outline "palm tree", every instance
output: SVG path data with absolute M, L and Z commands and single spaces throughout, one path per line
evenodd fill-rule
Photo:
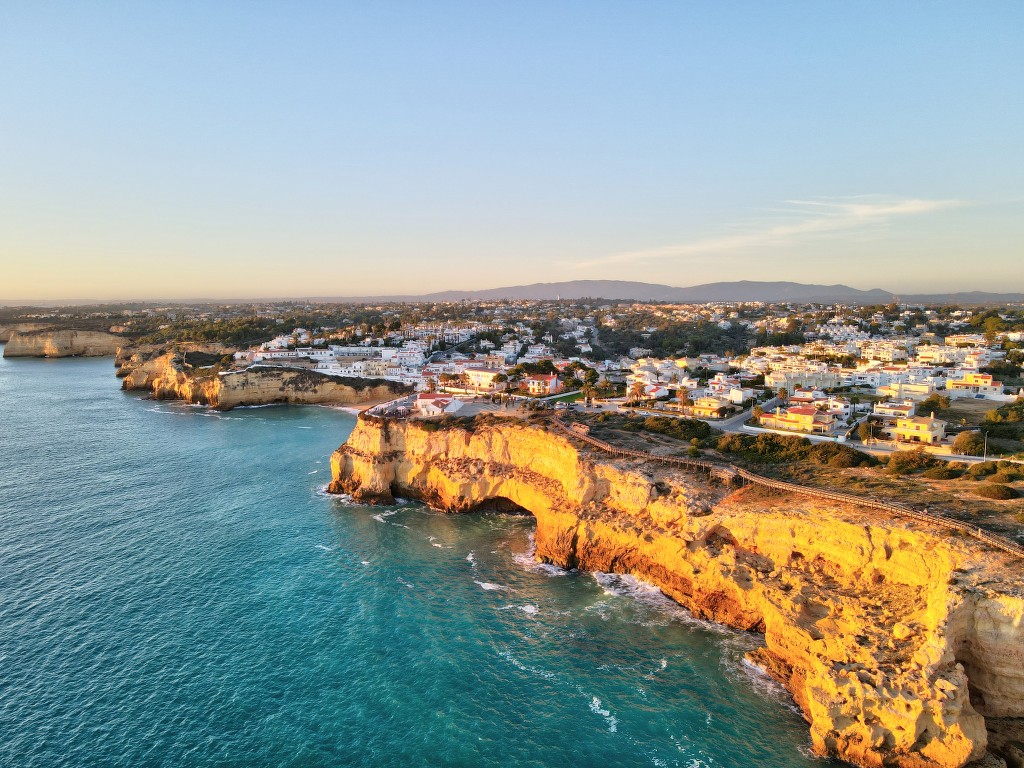
M 646 386 L 643 382 L 638 380 L 631 385 L 629 391 L 629 401 L 636 403 L 645 398 L 646 394 Z
M 592 385 L 588 383 L 584 383 L 580 389 L 584 399 L 584 402 L 589 404 L 592 401 L 596 394 L 596 391 Z

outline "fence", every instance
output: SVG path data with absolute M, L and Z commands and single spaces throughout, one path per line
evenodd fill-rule
M 827 500 L 863 506 L 927 523 L 934 524 L 966 534 L 990 546 L 1017 557 L 1024 558 L 1024 547 L 1004 538 L 939 513 L 918 511 L 908 506 L 867 497 L 857 496 L 819 489 L 767 478 L 744 469 L 724 464 L 688 458 L 660 455 L 616 447 L 595 438 L 572 429 L 558 417 L 551 417 L 555 427 L 572 437 L 615 456 L 641 459 L 684 468 L 695 469 L 711 474 L 718 473 L 734 473 L 744 481 L 770 489 L 806 495 Z

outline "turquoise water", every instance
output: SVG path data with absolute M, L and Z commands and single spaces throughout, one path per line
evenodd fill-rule
M 147 401 L 118 391 L 110 360 L 5 360 L 0 372 L 0 766 L 342 766 L 491 765 L 514 766 L 823 766 L 805 754 L 806 727 L 777 691 L 741 663 L 751 638 L 698 625 L 652 590 L 623 578 L 557 572 L 530 564 L 531 518 L 497 515 L 443 516 L 412 504 L 385 509 L 347 505 L 320 493 L 329 476 L 328 456 L 354 426 L 351 415 L 324 408 L 262 407 L 217 414 L 185 406 Z

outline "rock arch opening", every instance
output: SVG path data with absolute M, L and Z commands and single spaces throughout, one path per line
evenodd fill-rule
M 469 509 L 468 511 L 475 512 L 494 512 L 527 516 L 534 516 L 532 512 L 509 498 L 502 496 L 495 496 L 480 502 Z

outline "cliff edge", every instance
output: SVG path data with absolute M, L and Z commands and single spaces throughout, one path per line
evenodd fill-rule
M 282 403 L 301 404 L 368 405 L 386 401 L 411 391 L 411 387 L 389 380 L 336 377 L 306 370 L 257 366 L 237 371 L 223 371 L 219 364 L 208 364 L 225 353 L 224 349 L 184 350 L 122 350 L 117 357 L 117 375 L 122 378 L 122 389 L 149 391 L 156 399 L 175 399 L 225 410 L 240 406 Z M 207 365 L 188 365 L 189 358 L 198 358 Z
M 41 331 L 12 331 L 3 352 L 3 357 L 44 357 L 101 356 L 114 355 L 124 342 L 123 338 L 112 334 L 94 331 L 66 330 L 45 330 Z
M 539 427 L 513 420 L 462 427 L 361 417 L 350 438 L 332 455 L 333 491 L 367 503 L 388 503 L 397 495 L 422 500 L 438 509 L 456 512 L 513 504 L 536 517 L 536 558 L 564 567 L 632 574 L 655 584 L 697 616 L 764 635 L 764 644 L 750 658 L 787 687 L 808 720 L 814 751 L 868 767 L 950 768 L 985 759 L 988 765 L 1005 764 L 987 751 L 986 717 L 1005 726 L 1024 716 L 1024 589 L 1012 557 L 924 523 L 895 519 L 865 507 L 826 503 L 811 497 L 720 485 L 705 476 L 662 465 L 595 454 Z

